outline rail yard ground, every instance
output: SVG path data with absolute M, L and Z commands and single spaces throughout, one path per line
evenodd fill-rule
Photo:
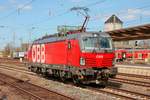
M 150 99 L 150 78 L 146 76 L 142 75 L 135 75 L 124 73 L 118 73 L 118 74 L 115 79 L 110 79 L 106 88 L 103 88 L 94 84 L 88 85 L 83 86 L 85 87 L 80 86 L 76 86 L 74 85 L 69 81 L 65 83 L 61 82 L 57 79 L 51 78 L 44 78 L 41 76 L 31 72 L 29 72 L 27 68 L 24 64 L 25 63 L 19 63 L 19 61 L 15 60 L 6 60 L 6 59 L 0 61 L 0 73 L 3 74 L 8 75 L 12 77 L 16 78 L 22 81 L 21 84 L 24 83 L 31 83 L 38 86 L 48 89 L 56 93 L 58 93 L 67 97 L 70 99 L 72 99 L 79 100 L 77 99 L 83 100 L 87 99 L 85 100 L 94 100 L 105 99 L 110 100 L 123 99 L 125 100 L 130 99 L 134 99 L 145 100 Z M 31 96 L 30 94 L 24 93 L 21 92 L 15 88 L 11 86 L 5 82 L 0 81 L 0 97 L 2 98 L 6 98 L 9 100 L 17 100 L 15 99 L 23 100 L 27 100 L 32 97 Z M 37 96 L 41 96 L 38 94 L 42 94 L 42 92 L 38 92 L 36 93 L 29 91 L 27 92 L 30 92 Z M 56 96 L 56 98 L 52 95 L 49 95 L 56 99 L 59 100 Z

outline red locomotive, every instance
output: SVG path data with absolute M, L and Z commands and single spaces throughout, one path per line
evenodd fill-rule
M 32 71 L 46 75 L 50 75 L 58 77 L 60 77 L 63 81 L 67 79 L 73 79 L 74 84 L 75 83 L 81 83 L 86 84 L 93 83 L 106 85 L 107 82 L 109 77 L 115 76 L 117 72 L 117 68 L 115 67 L 114 66 L 114 57 L 115 55 L 113 50 L 112 41 L 111 37 L 106 33 L 100 32 L 85 32 L 85 27 L 84 27 L 89 18 L 88 14 L 86 17 L 85 15 L 85 20 L 81 28 L 81 29 L 74 31 L 70 31 L 65 34 L 57 34 L 46 36 L 40 39 L 34 41 L 29 50 L 28 53 L 29 68 Z
M 68 34 L 61 36 L 59 36 L 59 34 L 47 36 L 40 39 L 34 41 L 30 48 L 28 52 L 28 57 L 27 57 L 29 62 L 28 64 L 30 70 L 35 72 L 43 74 L 47 74 L 57 76 L 61 78 L 63 80 L 70 78 L 72 78 L 74 83 L 83 83 L 87 84 L 93 82 L 98 83 L 96 84 L 102 83 L 102 84 L 107 82 L 108 78 L 112 76 L 115 76 L 117 72 L 117 68 L 114 67 L 114 54 L 111 37 L 106 33 L 98 32 L 75 32 L 77 33 Z

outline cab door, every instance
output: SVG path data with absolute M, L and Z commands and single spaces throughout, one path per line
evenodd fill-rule
M 71 49 L 72 49 L 71 42 L 69 39 L 67 42 L 67 65 L 70 66 L 71 66 L 71 54 L 72 56 Z
M 78 40 L 74 39 L 72 40 L 68 40 L 67 43 L 67 65 L 72 66 L 79 66 L 79 62 L 80 52 L 79 44 Z

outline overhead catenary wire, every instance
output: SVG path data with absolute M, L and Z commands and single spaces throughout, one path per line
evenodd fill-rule
M 66 11 L 62 13 L 60 13 L 56 15 L 46 18 L 37 22 L 26 25 L 24 26 L 35 26 L 42 23 L 46 22 L 55 18 L 59 16 L 59 17 L 64 15 L 70 12 L 69 10 L 67 11 Z
M 48 21 L 55 19 L 54 18 L 62 16 L 70 12 L 68 9 L 67 11 L 65 11 L 61 13 L 59 13 L 55 15 L 42 20 L 37 21 L 37 22 L 26 25 L 22 25 L 25 26 L 30 26 L 28 27 L 32 26 L 35 26 L 39 24 L 41 24 Z M 106 1 L 108 0 L 99 0 L 99 1 L 85 5 L 85 7 L 91 7 L 105 2 Z M 150 5 L 146 5 L 146 6 L 135 8 L 136 9 L 141 9 L 148 8 Z M 120 11 L 121 12 L 117 12 L 115 13 L 119 14 L 123 13 L 124 15 L 124 12 Z M 103 15 L 103 17 L 107 16 L 108 18 L 108 15 Z M 32 2 L 35 0 L 31 0 L 29 3 L 29 5 L 31 1 Z M 98 18 L 95 20 L 99 20 L 99 18 Z M 26 6 L 27 5 L 23 6 L 22 8 Z M 93 21 L 92 19 L 91 21 Z M 28 6 L 28 3 L 27 4 Z M 17 10 L 18 10 L 18 9 L 17 8 Z M 20 8 L 20 10 L 21 10 L 21 9 Z
M 24 26 L 30 26 L 30 27 L 43 23 L 53 19 L 54 18 L 62 16 L 69 13 L 71 10 L 69 9 L 68 11 L 68 9 L 62 13 L 60 13 L 50 17 L 43 20 L 38 21 L 38 22 L 27 25 Z M 103 0 L 99 1 L 85 5 L 85 7 L 89 7 L 102 3 L 106 1 L 107 0 Z
M 91 7 L 105 2 L 107 0 L 101 0 L 99 1 L 85 5 L 85 7 Z
M 16 13 L 18 13 L 18 11 L 20 11 L 27 6 L 33 3 L 35 0 L 30 0 L 30 1 L 24 4 L 23 6 L 16 9 L 4 16 L 0 17 L 0 21 L 1 20 L 5 19 L 11 16 Z
M 139 25 L 143 22 L 141 21 L 144 21 L 145 18 L 148 19 L 150 19 L 150 16 L 148 17 L 143 16 L 141 14 L 139 15 L 140 19 L 136 16 L 136 19 L 132 19 L 128 21 L 124 21 L 126 22 L 124 23 L 126 27 L 128 24 L 128 28 L 131 23 L 140 24 Z M 109 14 L 105 15 L 104 13 L 103 15 L 99 16 L 96 18 L 92 18 L 94 16 L 90 17 L 93 19 L 89 20 L 92 21 L 100 20 L 100 18 L 104 18 L 103 19 L 111 16 L 111 14 Z M 120 11 L 113 13 L 112 14 L 115 14 L 121 16 L 121 15 L 125 15 L 129 13 L 128 10 L 129 12 L 129 8 L 126 10 Z M 142 10 L 150 7 L 149 3 L 148 5 L 145 5 L 141 7 L 132 8 L 135 10 L 137 9 L 138 10 Z M 142 16 L 142 18 L 140 17 Z M 141 11 L 141 13 L 142 13 L 142 12 Z M 144 18 L 144 19 L 143 20 L 143 18 Z M 146 22 L 144 22 L 144 23 L 145 23 Z M 133 25 L 134 24 L 132 24 L 132 25 Z
M 146 5 L 144 6 L 135 8 L 133 9 L 137 9 L 141 10 L 147 8 L 149 8 L 150 6 L 150 5 Z M 116 13 L 117 15 L 126 14 L 127 13 L 125 9 L 124 11 L 113 12 Z M 104 13 L 102 16 L 103 17 L 109 17 L 111 15 L 109 14 L 105 15 Z M 95 18 L 97 19 L 92 19 L 92 21 L 99 20 L 101 18 Z M 128 8 L 127 10 L 129 10 Z
M 62 16 L 71 12 L 70 11 L 68 8 L 67 10 L 63 12 L 50 17 L 39 21 L 28 25 L 24 25 L 27 26 L 36 26 L 38 24 L 44 23 L 44 22 L 52 20 L 54 18 Z M 99 1 L 85 5 L 84 7 L 91 7 L 102 3 L 106 1 L 107 0 L 101 0 Z

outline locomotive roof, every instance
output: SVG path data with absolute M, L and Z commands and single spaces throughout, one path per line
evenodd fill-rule
M 84 36 L 89 36 L 94 34 L 98 34 L 99 36 L 106 37 L 110 37 L 110 35 L 105 32 L 84 32 L 86 33 L 81 34 L 83 33 L 80 34 Z
M 34 41 L 33 40 L 33 44 L 40 44 L 45 43 L 58 41 L 62 41 L 68 39 L 76 39 L 80 37 L 89 36 L 93 36 L 93 34 L 98 34 L 99 36 L 106 37 L 110 37 L 110 35 L 106 33 L 102 32 L 82 32 L 82 33 L 68 34 L 65 36 L 61 36 L 64 34 L 61 34 L 57 33 L 59 34 L 47 35 Z

